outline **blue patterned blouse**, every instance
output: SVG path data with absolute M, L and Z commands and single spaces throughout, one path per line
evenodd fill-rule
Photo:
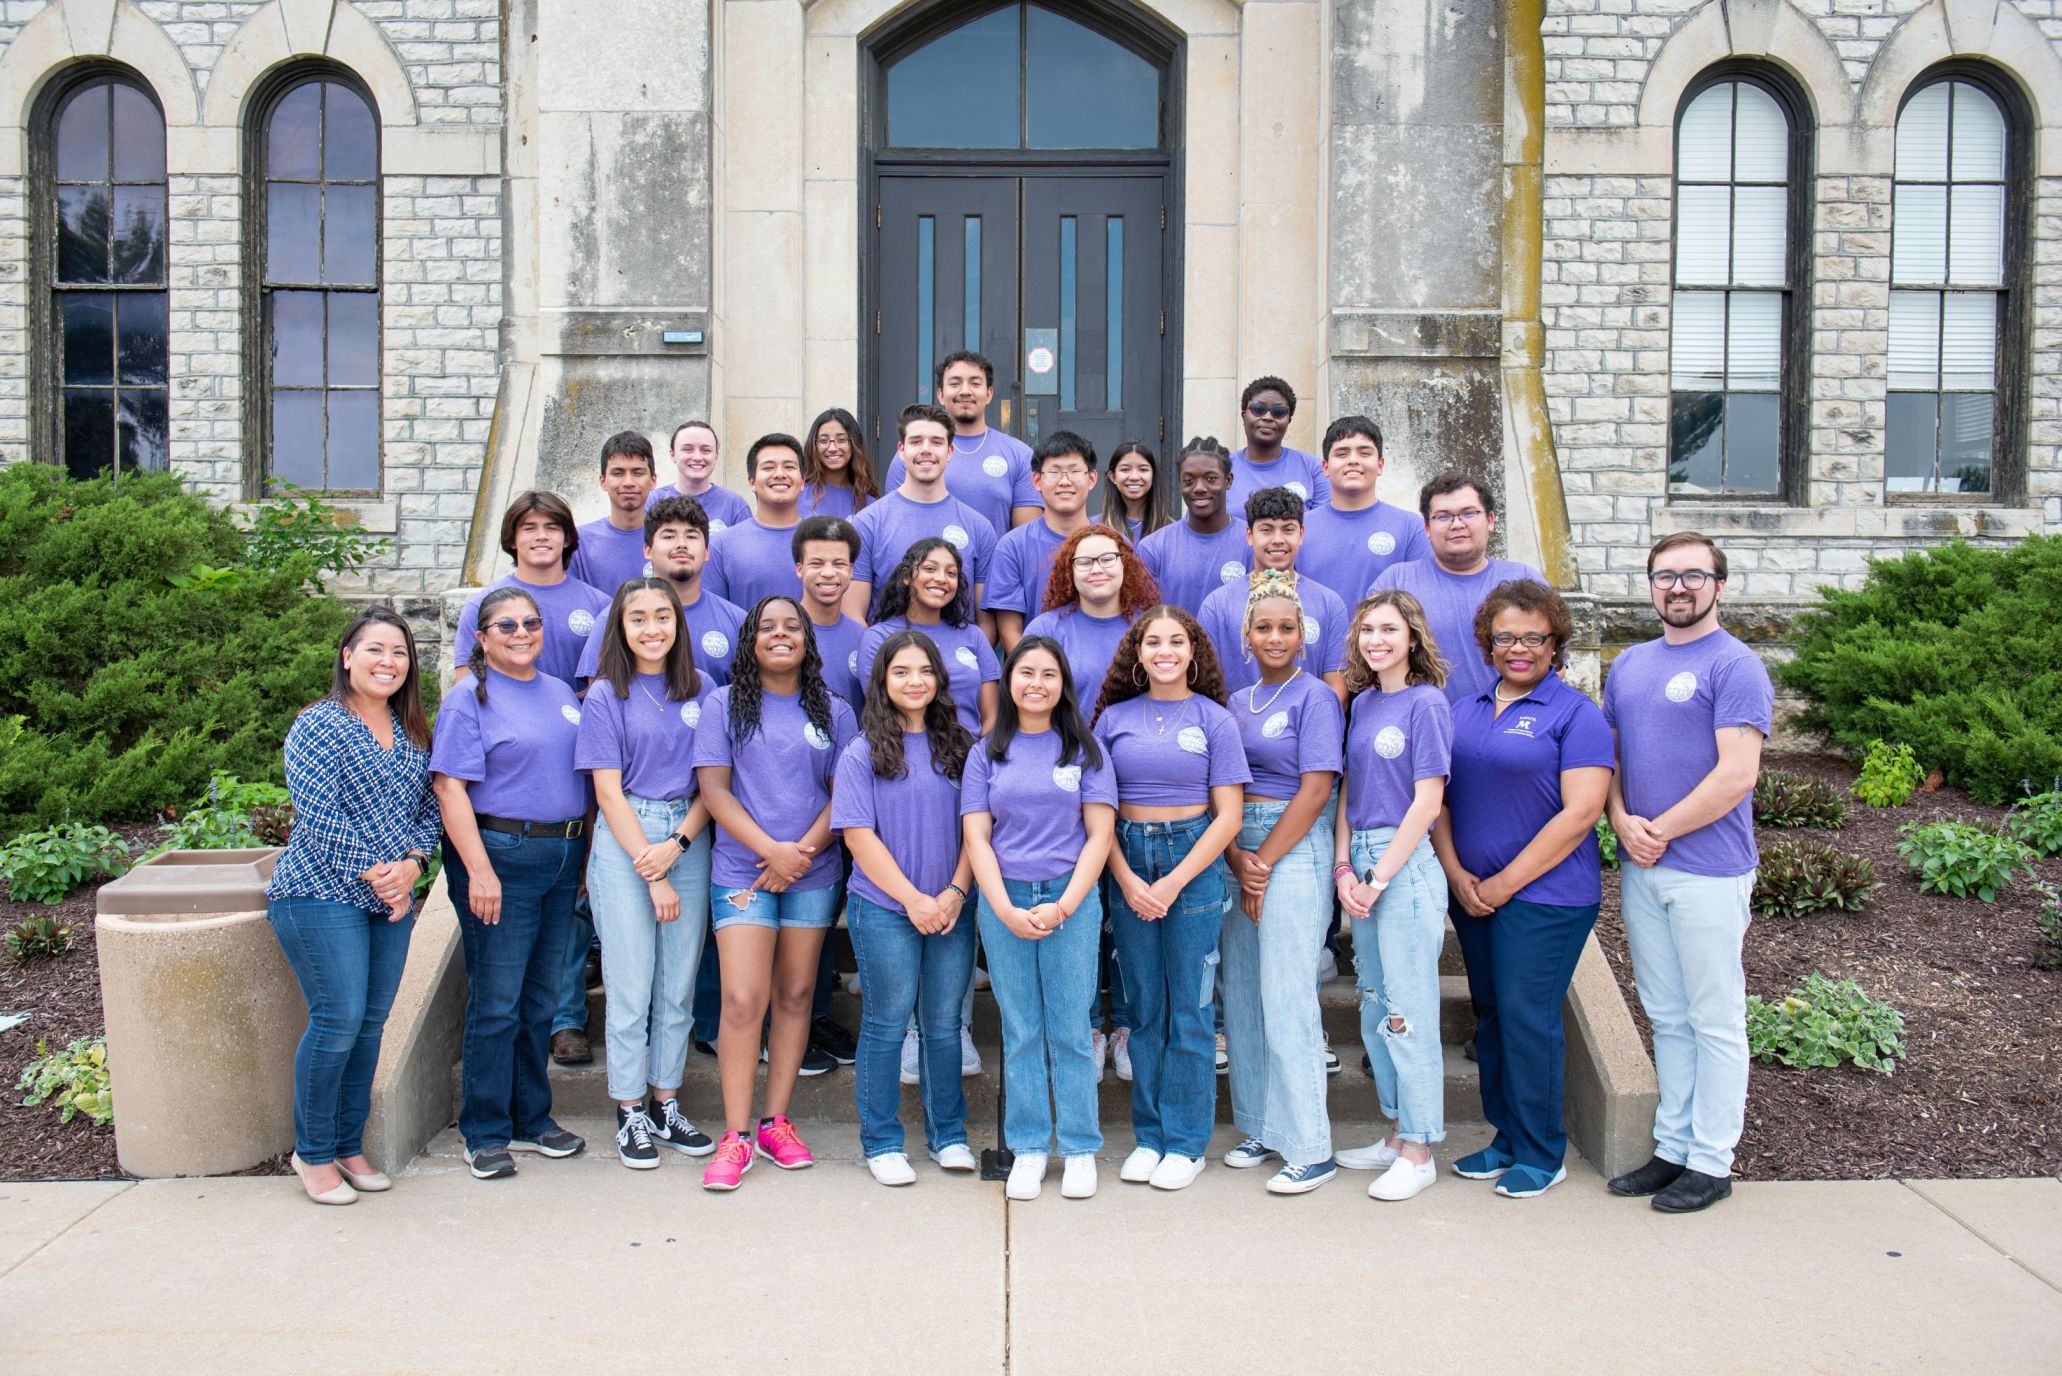
M 440 811 L 429 784 L 429 752 L 410 741 L 396 717 L 391 750 L 381 747 L 361 718 L 342 704 L 326 699 L 301 712 L 290 729 L 284 747 L 286 779 L 296 814 L 288 844 L 274 868 L 267 895 L 324 899 L 383 914 L 389 907 L 360 876 L 375 865 L 399 859 L 410 849 L 433 854 L 441 835 Z

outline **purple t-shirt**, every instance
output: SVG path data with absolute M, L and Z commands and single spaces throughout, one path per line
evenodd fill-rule
M 487 592 L 500 587 L 519 587 L 535 601 L 544 624 L 542 650 L 537 664 L 541 671 L 567 684 L 574 684 L 584 648 L 604 619 L 612 597 L 570 576 L 555 585 L 539 586 L 521 582 L 512 572 L 470 597 L 460 615 L 453 650 L 453 665 L 465 666 L 475 643 L 478 608 Z M 505 603 L 496 612 L 497 619 L 504 615 L 519 619 L 522 613 Z
M 1020 733 L 1012 739 L 1006 761 L 991 761 L 986 736 L 977 741 L 967 761 L 960 805 L 962 815 L 986 812 L 992 817 L 991 844 L 1004 877 L 1027 882 L 1071 875 L 1086 840 L 1083 804 L 1117 805 L 1117 790 L 1106 751 L 1099 751 L 1098 763 L 1090 768 L 1079 755 L 1068 765 L 1059 765 L 1061 744 L 1058 732 L 1049 729 L 1035 734 Z
M 855 512 L 855 493 L 851 487 L 805 482 L 797 510 L 803 519 L 815 516 L 850 518 Z
M 604 518 L 578 528 L 579 544 L 568 567 L 568 574 L 611 597 L 624 580 L 650 575 L 651 565 L 645 554 L 643 523 L 630 530 L 620 530 Z
M 763 597 L 778 595 L 801 599 L 801 584 L 792 550 L 795 527 L 768 527 L 753 519 L 733 525 L 712 539 L 709 560 L 702 579 L 708 590 L 747 611 Z
M 1178 702 L 1163 702 L 1144 694 L 1112 705 L 1094 722 L 1094 733 L 1109 754 L 1122 802 L 1150 806 L 1182 806 L 1207 803 L 1212 786 L 1247 784 L 1252 780 L 1237 727 L 1224 707 L 1196 693 Z
M 1453 747 L 1446 801 L 1460 865 L 1484 880 L 1504 869 L 1563 806 L 1559 774 L 1567 769 L 1614 765 L 1613 737 L 1600 709 L 1585 695 L 1551 672 L 1525 697 L 1506 706 L 1498 718 L 1490 691 L 1453 705 Z M 1593 829 L 1565 859 L 1518 891 L 1516 898 L 1547 905 L 1580 906 L 1601 902 L 1600 855 Z
M 951 693 L 959 720 L 971 733 L 981 733 L 980 687 L 1000 680 L 1000 666 L 993 649 L 977 625 L 914 625 L 905 617 L 894 617 L 870 627 L 860 645 L 858 679 L 862 689 L 871 682 L 873 662 L 880 648 L 892 634 L 911 629 L 929 637 L 938 648 L 947 670 Z
M 1449 776 L 1453 733 L 1452 709 L 1439 689 L 1420 683 L 1393 695 L 1373 686 L 1353 698 L 1346 742 L 1346 803 L 1348 824 L 1356 830 L 1398 826 L 1414 800 L 1416 783 L 1422 779 Z
M 742 610 L 702 586 L 696 601 L 684 607 L 684 619 L 692 641 L 693 659 L 697 668 L 720 685 L 729 682 L 736 649 L 737 633 L 744 617 Z M 592 679 L 598 671 L 599 655 L 606 636 L 599 627 L 588 638 L 578 666 L 577 677 L 581 682 Z
M 1297 560 L 1299 570 L 1333 590 L 1350 610 L 1366 595 L 1382 571 L 1389 565 L 1432 557 L 1422 522 L 1417 514 L 1377 500 L 1370 508 L 1347 512 L 1332 506 L 1313 507 L 1306 516 L 1304 541 Z
M 1751 726 L 1766 736 L 1770 733 L 1774 694 L 1770 676 L 1756 653 L 1721 628 L 1686 644 L 1673 645 L 1660 638 L 1626 649 L 1613 660 L 1605 686 L 1603 714 L 1617 732 L 1622 765 L 1621 786 L 1628 808 L 1637 816 L 1654 819 L 1687 796 L 1718 763 L 1716 731 L 1735 726 Z M 1703 827 L 1668 843 L 1661 865 L 1699 876 L 1728 877 L 1746 874 L 1759 866 L 1750 798 L 1744 798 L 1731 811 Z
M 1243 519 L 1247 498 L 1255 492 L 1275 487 L 1288 487 L 1303 497 L 1306 509 L 1327 505 L 1330 501 L 1330 485 L 1322 462 L 1317 456 L 1285 446 L 1276 460 L 1263 465 L 1250 460 L 1244 447 L 1231 455 L 1233 474 L 1227 497 L 1228 510 Z
M 1024 636 L 1043 635 L 1058 641 L 1065 654 L 1083 716 L 1091 715 L 1109 668 L 1119 645 L 1132 624 L 1132 618 L 1120 614 L 1103 618 L 1088 614 L 1078 605 L 1041 613 L 1027 622 Z
M 635 674 L 626 698 L 618 698 L 611 683 L 595 682 L 583 700 L 574 764 L 579 770 L 615 769 L 621 771 L 621 786 L 626 795 L 657 800 L 691 800 L 697 792 L 692 760 L 694 738 L 705 714 L 708 699 L 717 686 L 703 675 L 696 696 L 677 701 L 669 698 L 664 674 Z
M 1341 769 L 1344 716 L 1336 695 L 1322 679 L 1303 671 L 1281 686 L 1257 684 L 1231 695 L 1231 710 L 1252 777 L 1247 793 L 1284 802 L 1293 798 L 1301 786 L 1302 774 L 1320 772 L 1338 773 Z
M 676 484 L 666 484 L 657 488 L 646 501 L 647 512 L 660 501 L 675 496 L 691 496 L 701 505 L 710 523 L 710 536 L 752 519 L 753 509 L 750 503 L 735 493 L 713 484 L 701 494 L 683 494 Z
M 952 453 L 945 470 L 945 485 L 951 494 L 981 514 L 998 536 L 1010 528 L 1013 507 L 1043 507 L 1043 502 L 1032 480 L 1030 447 L 1012 436 L 989 427 L 975 441 L 956 434 L 952 439 Z M 890 463 L 884 490 L 896 492 L 904 480 L 905 468 L 898 449 Z
M 1184 521 L 1172 522 L 1142 539 L 1137 550 L 1158 585 L 1162 601 L 1198 614 L 1206 597 L 1223 583 L 1243 582 L 1250 573 L 1252 556 L 1243 521 L 1234 518 L 1222 531 L 1209 535 L 1198 534 Z
M 986 580 L 995 545 L 995 529 L 975 508 L 951 495 L 935 503 L 919 503 L 897 490 L 869 505 L 851 519 L 863 542 L 854 570 L 854 580 L 872 583 L 876 604 L 883 586 L 910 546 L 925 538 L 942 536 L 960 552 L 964 575 L 978 585 Z
M 575 743 L 582 720 L 580 704 L 566 682 L 540 671 L 525 682 L 488 668 L 488 703 L 479 705 L 473 683 L 466 681 L 444 695 L 437 718 L 430 770 L 466 782 L 475 814 L 538 822 L 559 822 L 584 817 L 590 803 L 587 781 L 574 767 Z
M 958 822 L 961 785 L 939 773 L 934 766 L 926 734 L 903 733 L 905 776 L 898 779 L 880 779 L 873 770 L 871 743 L 862 735 L 854 737 L 841 751 L 837 765 L 832 807 L 832 829 L 863 828 L 874 831 L 906 878 L 923 894 L 938 895 L 952 880 L 961 852 L 961 830 Z M 894 912 L 907 914 L 905 905 L 892 897 L 855 862 L 850 879 L 851 892 Z
M 849 616 L 843 616 L 833 626 L 811 625 L 821 662 L 824 680 L 833 693 L 844 699 L 856 714 L 862 706 L 864 682 L 860 676 L 861 648 L 868 630 L 865 624 Z
M 987 609 L 1016 611 L 1027 619 L 1040 613 L 1055 554 L 1068 538 L 1053 531 L 1042 517 L 1008 531 L 998 539 L 982 599 Z
M 1239 690 L 1259 681 L 1259 664 L 1248 652 L 1242 628 L 1251 584 L 1243 580 L 1222 586 L 1207 597 L 1197 618 L 1218 654 L 1227 692 Z M 1323 584 L 1301 576 L 1296 590 L 1304 608 L 1303 623 L 1304 647 L 1298 660 L 1306 672 L 1316 675 L 1339 671 L 1344 667 L 1344 645 L 1349 612 L 1339 597 Z
M 1373 588 L 1397 588 L 1411 593 L 1423 606 L 1429 628 L 1450 670 L 1444 693 L 1456 708 L 1465 700 L 1490 692 L 1499 677 L 1486 661 L 1473 633 L 1476 613 L 1492 591 L 1503 582 L 1522 579 L 1544 582 L 1539 572 L 1521 563 L 1493 558 L 1475 575 L 1456 575 L 1446 572 L 1433 557 L 1388 566 L 1376 579 Z
M 698 767 L 718 766 L 731 768 L 730 790 L 742 807 L 767 835 L 777 841 L 799 841 L 830 800 L 838 753 L 857 732 L 855 715 L 840 697 L 830 696 L 832 730 L 827 734 L 807 719 L 798 694 L 784 695 L 761 691 L 760 728 L 741 744 L 733 744 L 728 727 L 730 685 L 711 692 L 704 705 L 704 724 L 695 734 L 692 762 Z M 760 872 L 757 854 L 718 824 L 713 850 L 711 879 L 714 885 L 734 889 L 748 888 Z M 811 863 L 803 878 L 791 887 L 795 892 L 825 888 L 839 882 L 843 867 L 835 839 Z

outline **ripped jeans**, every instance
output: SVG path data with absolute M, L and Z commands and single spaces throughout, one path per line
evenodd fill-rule
M 1397 1123 L 1401 1140 L 1428 1145 L 1445 1139 L 1443 1055 L 1440 1022 L 1439 960 L 1445 937 L 1448 886 L 1429 839 L 1422 839 L 1365 918 L 1353 919 L 1353 951 L 1361 1003 L 1361 1037 L 1370 1060 L 1383 1114 Z M 1395 832 L 1393 826 L 1353 831 L 1350 857 L 1356 875 L 1364 875 L 1379 861 Z

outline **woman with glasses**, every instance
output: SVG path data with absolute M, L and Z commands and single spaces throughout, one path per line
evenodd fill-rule
M 1489 1146 L 1454 1162 L 1456 1175 L 1497 1182 L 1499 1195 L 1529 1199 L 1564 1179 L 1562 1004 L 1578 959 L 1596 921 L 1601 897 L 1600 856 L 1594 826 L 1605 805 L 1615 763 L 1613 736 L 1597 704 L 1558 676 L 1574 626 L 1565 601 L 1542 583 L 1521 579 L 1495 587 L 1476 615 L 1476 643 L 1497 677 L 1490 691 L 1455 704 L 1450 782 L 1432 840 L 1450 890 L 1449 909 L 1464 959 L 1478 1025 L 1475 1039 L 1485 1117 L 1497 1132 Z
M 1098 518 L 1106 525 L 1125 531 L 1134 546 L 1148 535 L 1168 524 L 1173 519 L 1167 485 L 1160 482 L 1154 450 L 1138 440 L 1121 442 L 1111 456 Z
M 925 537 L 910 546 L 880 592 L 876 619 L 859 646 L 859 680 L 870 683 L 874 661 L 885 640 L 902 630 L 916 630 L 928 636 L 939 649 L 949 672 L 951 696 L 963 726 L 977 736 L 993 725 L 1001 670 L 992 646 L 976 620 L 972 584 L 965 576 L 960 551 L 942 537 Z
M 802 471 L 804 486 L 798 507 L 800 517 L 828 516 L 848 518 L 881 495 L 859 423 L 849 410 L 833 407 L 821 412 L 812 424 L 804 444 Z

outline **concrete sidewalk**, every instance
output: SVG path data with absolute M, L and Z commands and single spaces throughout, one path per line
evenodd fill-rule
M 1707 1215 L 1673 1219 L 1611 1196 L 1585 1163 L 1542 1199 L 1514 1202 L 1451 1176 L 1408 1205 L 1376 1204 L 1352 1172 L 1306 1198 L 1266 1196 L 1262 1173 L 1211 1167 L 1189 1191 L 1170 1196 L 1114 1179 L 1127 1139 L 1113 1135 L 1096 1199 L 1060 1200 L 1056 1169 L 1041 1200 L 1008 1206 L 998 1185 L 946 1176 L 920 1161 L 918 1186 L 893 1192 L 871 1183 L 850 1125 L 811 1131 L 819 1166 L 787 1175 L 762 1162 L 732 1197 L 704 1194 L 697 1164 L 670 1155 L 661 1171 L 632 1175 L 612 1158 L 600 1121 L 572 1122 L 598 1146 L 571 1162 L 524 1160 L 517 1181 L 477 1183 L 464 1173 L 448 1133 L 385 1194 L 340 1211 L 306 1205 L 292 1178 L 0 1185 L 0 1372 L 44 1373 L 144 1367 L 171 1372 L 591 1372 L 615 1368 L 1040 1375 L 1478 1369 L 1496 1372 L 2057 1371 L 2062 1350 L 2062 1180 L 1749 1184 Z M 1457 1131 L 1441 1162 L 1482 1142 L 1478 1125 Z

